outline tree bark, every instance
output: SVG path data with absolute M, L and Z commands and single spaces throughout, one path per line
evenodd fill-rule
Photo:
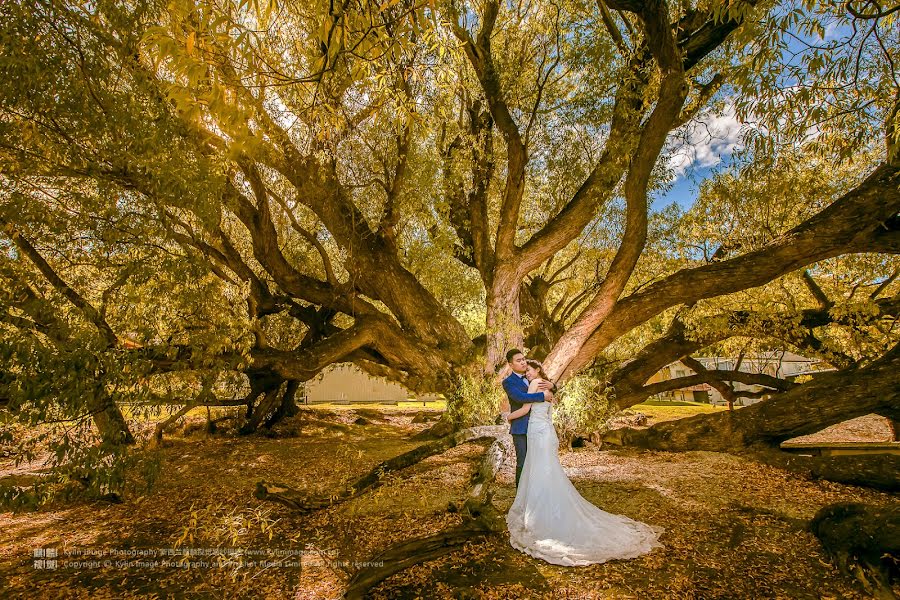
M 553 277 L 548 282 L 543 276 L 538 275 L 520 289 L 519 297 L 521 314 L 526 315 L 532 323 L 524 331 L 525 338 L 523 343 L 529 350 L 530 355 L 545 356 L 565 331 L 564 317 L 556 312 L 565 305 L 577 300 L 568 301 L 568 298 L 563 298 L 566 302 L 560 301 L 552 312 L 548 309 L 549 291 L 556 282 Z
M 135 443 L 135 439 L 129 428 L 126 420 L 120 409 L 111 399 L 91 401 L 88 407 L 91 411 L 93 420 L 104 443 L 118 445 L 130 445 Z
M 281 397 L 281 401 L 277 409 L 264 421 L 264 427 L 270 428 L 283 419 L 298 414 L 299 409 L 295 401 L 295 395 L 301 383 L 297 380 L 289 380 Z
M 521 282 L 521 277 L 515 268 L 508 266 L 504 268 L 498 268 L 495 272 L 492 284 L 488 292 L 486 325 L 487 351 L 484 371 L 487 376 L 495 375 L 495 368 L 505 362 L 507 350 L 517 348 L 523 351 L 524 333 L 521 324 L 519 293 Z
M 264 394 L 262 400 L 253 408 L 252 413 L 243 425 L 239 428 L 239 434 L 244 435 L 252 433 L 265 421 L 277 411 L 282 400 L 279 393 L 281 389 L 283 380 L 277 380 L 275 381 L 267 381 L 264 385 Z

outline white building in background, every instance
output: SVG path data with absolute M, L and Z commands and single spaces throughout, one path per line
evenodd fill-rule
M 797 377 L 832 369 L 825 366 L 820 359 L 811 359 L 786 351 L 772 351 L 745 355 L 741 361 L 739 371 L 749 373 L 770 375 L 781 379 L 792 380 Z M 728 403 L 716 389 L 707 384 L 700 384 L 657 395 L 658 400 L 703 402 L 715 405 L 723 405 Z M 660 369 L 646 384 L 654 383 L 695 374 L 691 369 L 678 360 Z M 697 359 L 705 368 L 728 371 L 734 370 L 737 363 L 737 357 L 698 357 Z M 735 391 L 758 391 L 766 389 L 762 386 L 731 382 Z M 739 398 L 735 404 L 740 406 L 752 404 L 761 400 L 756 398 Z
M 319 403 L 336 403 L 340 404 L 359 403 L 385 403 L 392 404 L 409 399 L 411 395 L 409 391 L 401 385 L 371 376 L 352 363 L 337 363 L 329 366 L 317 376 L 305 384 L 305 402 L 310 404 Z

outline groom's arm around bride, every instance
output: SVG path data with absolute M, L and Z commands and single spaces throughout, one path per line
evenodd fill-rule
M 514 372 L 503 380 L 502 385 L 508 400 L 506 407 L 501 407 L 501 414 L 505 423 L 506 421 L 506 416 L 511 412 L 520 408 L 523 404 L 546 401 L 552 398 L 552 391 L 553 383 L 545 381 L 538 382 L 538 391 L 530 393 L 528 384 L 517 374 Z

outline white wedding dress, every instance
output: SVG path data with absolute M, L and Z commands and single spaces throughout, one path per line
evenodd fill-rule
M 553 405 L 548 402 L 532 403 L 527 430 L 527 451 L 515 499 L 506 517 L 511 545 L 518 550 L 553 564 L 568 566 L 587 565 L 617 559 L 635 558 L 663 545 L 657 541 L 663 529 L 636 521 L 624 516 L 605 512 L 581 496 L 564 471 L 558 457 L 559 441 L 551 419 Z

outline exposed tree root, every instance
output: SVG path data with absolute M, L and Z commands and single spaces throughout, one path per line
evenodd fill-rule
M 445 411 L 438 420 L 430 427 L 413 435 L 409 439 L 413 441 L 420 441 L 438 439 L 444 438 L 452 433 L 456 427 L 451 421 Z
M 432 456 L 439 454 L 461 444 L 485 438 L 498 438 L 505 429 L 501 426 L 479 426 L 462 430 L 434 441 L 426 443 L 410 451 L 382 462 L 360 478 L 338 491 L 327 496 L 311 495 L 281 483 L 261 481 L 257 483 L 255 494 L 257 499 L 277 502 L 301 512 L 312 512 L 355 497 L 367 490 L 378 486 L 385 474 L 404 469 Z
M 505 531 L 506 527 L 504 518 L 491 503 L 490 483 L 494 480 L 497 471 L 511 451 L 511 438 L 506 434 L 505 427 L 489 427 L 497 431 L 497 436 L 487 451 L 478 470 L 472 477 L 473 487 L 463 507 L 463 521 L 460 525 L 449 528 L 437 534 L 404 542 L 387 549 L 368 561 L 380 565 L 364 568 L 357 572 L 350 581 L 344 597 L 348 600 L 363 598 L 367 591 L 385 579 L 417 564 L 432 560 L 451 552 L 467 542 Z
M 854 503 L 841 503 L 823 507 L 810 523 L 810 528 L 834 560 L 840 570 L 855 577 L 862 585 L 866 592 L 879 600 L 892 600 L 896 598 L 891 585 L 900 575 L 899 563 L 900 555 L 900 506 L 877 507 Z

